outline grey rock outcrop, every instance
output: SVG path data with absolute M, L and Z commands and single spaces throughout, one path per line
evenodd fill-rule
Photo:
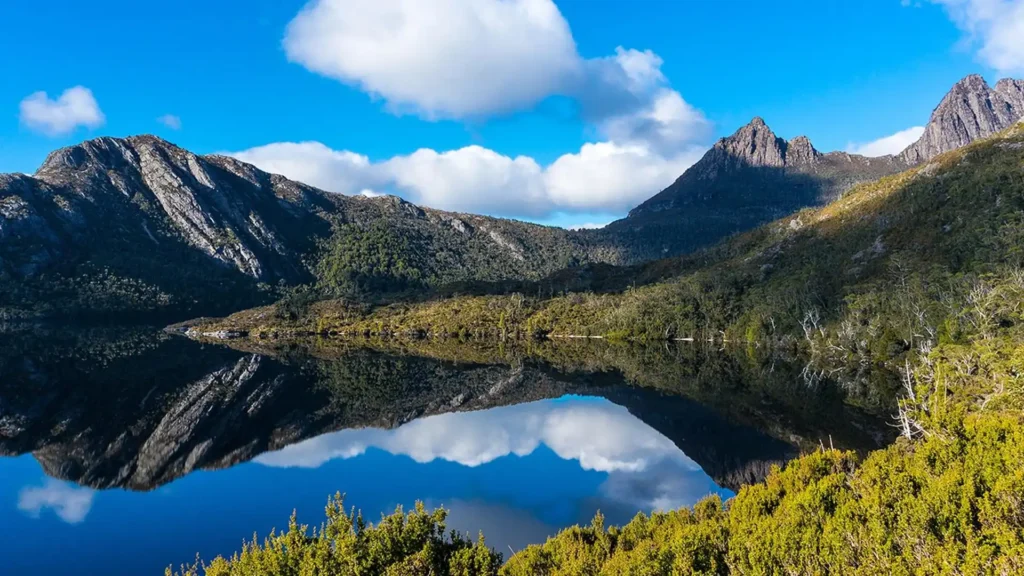
M 899 154 L 899 158 L 908 165 L 914 165 L 928 160 L 939 154 L 960 148 L 976 140 L 990 136 L 1016 123 L 1024 114 L 1024 81 L 1008 78 L 999 80 L 992 89 L 980 75 L 973 74 L 957 82 L 934 110 L 922 136 L 913 144 Z
M 305 216 L 285 207 L 281 203 L 310 204 L 301 185 L 263 175 L 251 180 L 242 180 L 224 166 L 233 166 L 218 156 L 204 158 L 153 136 L 139 136 L 124 139 L 100 138 L 55 151 L 49 155 L 35 175 L 39 190 L 66 195 L 69 212 L 87 212 L 79 203 L 103 204 L 108 208 L 124 203 L 141 207 L 134 222 L 121 222 L 122 226 L 137 227 L 151 242 L 159 244 L 161 235 L 172 235 L 214 260 L 256 280 L 271 281 L 294 278 L 299 275 L 295 254 L 286 248 L 296 239 L 289 237 L 289 221 Z M 83 218 L 80 223 L 81 228 L 98 224 Z
M 832 200 L 859 182 L 875 179 L 898 171 L 906 167 L 901 161 L 890 156 L 875 158 L 841 152 L 820 153 L 806 136 L 800 136 L 788 141 L 776 135 L 760 117 L 756 117 L 733 134 L 718 141 L 704 156 L 669 187 L 631 211 L 628 219 L 641 219 L 647 214 L 683 207 L 706 206 L 744 208 L 751 206 L 767 206 L 774 213 Z M 614 223 L 613 229 L 622 224 Z

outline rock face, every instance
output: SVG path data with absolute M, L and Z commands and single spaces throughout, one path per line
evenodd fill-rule
M 980 75 L 969 75 L 957 83 L 934 110 L 923 134 L 918 141 L 899 154 L 899 158 L 909 166 L 926 161 L 939 154 L 959 148 L 979 139 L 990 136 L 1011 126 L 1024 116 L 1024 81 L 1010 78 L 999 80 L 992 89 Z
M 405 252 L 394 257 L 419 266 L 425 282 L 540 278 L 563 267 L 572 259 L 587 261 L 589 250 L 568 231 L 479 216 L 457 215 L 415 206 L 394 197 L 366 198 L 333 194 L 263 171 L 232 158 L 217 155 L 199 156 L 151 135 L 125 138 L 100 138 L 52 152 L 34 176 L 0 174 L 0 308 L 44 308 L 44 313 L 65 313 L 85 308 L 133 313 L 164 309 L 189 310 L 181 315 L 233 311 L 274 297 L 265 287 L 310 282 L 319 244 L 338 226 L 376 227 Z
M 296 283 L 309 278 L 300 258 L 318 235 L 326 235 L 331 227 L 322 215 L 335 207 L 320 191 L 239 165 L 236 161 L 218 156 L 201 157 L 150 135 L 123 139 L 101 138 L 52 152 L 34 176 L 11 175 L 0 178 L 0 283 L 19 287 L 0 297 L 0 308 L 52 298 L 61 303 L 59 292 L 88 300 L 98 308 L 121 301 L 130 310 L 174 303 L 186 307 L 206 299 L 252 301 L 259 283 Z M 49 276 L 48 285 L 33 285 L 40 276 Z
M 253 279 L 267 281 L 290 280 L 301 276 L 294 253 L 288 247 L 301 243 L 305 236 L 304 225 L 313 224 L 311 216 L 318 206 L 316 194 L 307 187 L 283 178 L 249 171 L 234 160 L 220 156 L 200 157 L 151 135 L 125 139 L 101 138 L 51 153 L 36 174 L 36 178 L 50 188 L 90 202 L 111 202 L 111 196 L 121 195 L 127 201 L 143 207 L 142 213 L 157 222 L 147 222 L 145 217 L 135 223 L 153 243 L 159 243 L 150 226 L 165 228 L 208 257 Z M 329 205 L 322 202 L 318 208 L 327 209 Z
M 899 172 L 944 152 L 953 150 L 1007 128 L 1024 116 L 1024 80 L 1000 79 L 993 90 L 978 74 L 960 80 L 940 102 L 920 140 L 896 156 L 868 157 L 842 152 L 820 153 L 804 135 L 787 141 L 774 134 L 761 118 L 755 118 L 732 135 L 718 141 L 705 156 L 667 188 L 630 212 L 629 216 L 593 234 L 618 243 L 626 261 L 638 261 L 685 253 L 714 243 L 728 235 L 749 229 L 803 208 L 833 201 L 856 184 Z

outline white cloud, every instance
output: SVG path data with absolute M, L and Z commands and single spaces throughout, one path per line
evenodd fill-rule
M 661 68 L 663 61 L 656 53 L 618 47 L 613 56 L 585 59 L 578 54 L 569 26 L 552 0 L 439 0 L 430 3 L 417 0 L 313 0 L 289 23 L 283 43 L 288 57 L 314 72 L 340 80 L 385 100 L 394 112 L 414 112 L 428 118 L 478 118 L 525 109 L 550 96 L 561 95 L 579 100 L 584 116 L 618 143 L 643 141 L 659 147 L 700 140 L 708 137 L 708 120 L 670 88 Z
M 157 121 L 167 127 L 173 130 L 181 130 L 182 124 L 180 117 L 170 114 L 166 114 L 157 118 Z
M 977 48 L 980 60 L 987 65 L 1003 73 L 1024 72 L 1024 3 L 1019 0 L 931 0 L 936 3 L 944 6 L 952 19 L 967 35 L 966 41 Z
M 660 89 L 648 105 L 632 113 L 611 117 L 602 122 L 601 130 L 614 141 L 650 145 L 653 149 L 665 152 L 671 152 L 696 141 L 702 141 L 711 135 L 711 124 L 701 112 L 683 100 L 680 94 L 674 90 Z
M 328 191 L 346 194 L 357 194 L 367 191 L 372 192 L 386 181 L 379 167 L 372 165 L 368 157 L 350 151 L 336 151 L 319 142 L 282 142 L 260 146 L 239 152 L 225 153 L 238 159 L 252 164 L 268 172 L 279 174 Z
M 374 0 L 311 0 L 289 24 L 283 42 L 287 57 L 312 71 L 341 81 L 383 99 L 394 112 L 411 112 L 430 119 L 476 119 L 529 108 L 553 94 L 576 99 L 583 120 L 595 128 L 602 141 L 590 143 L 544 167 L 527 156 L 512 157 L 476 145 L 448 151 L 428 149 L 374 163 L 357 153 L 333 150 L 317 142 L 272 144 L 233 154 L 264 169 L 329 190 L 350 194 L 364 190 L 393 193 L 435 208 L 523 217 L 542 217 L 557 211 L 625 211 L 669 185 L 692 163 L 711 134 L 711 123 L 668 84 L 660 57 L 651 51 L 617 47 L 613 55 L 585 60 L 578 53 L 568 24 L 552 0 Z
M 266 466 L 316 468 L 331 460 L 356 457 L 373 448 L 408 457 L 420 463 L 443 460 L 471 467 L 481 466 L 508 455 L 527 456 L 543 444 L 564 460 L 576 460 L 583 469 L 608 473 L 601 490 L 610 498 L 647 508 L 668 509 L 690 504 L 715 488 L 704 472 L 667 438 L 622 408 L 603 399 L 583 398 L 563 398 L 473 412 L 459 412 L 432 416 L 413 421 L 393 430 L 355 429 L 326 434 L 258 457 L 255 461 Z
M 704 148 L 694 147 L 670 157 L 665 157 L 642 145 L 619 145 L 612 142 L 584 144 L 579 153 L 563 155 L 545 169 L 545 184 L 552 205 L 561 211 L 626 211 L 670 184 L 703 154 Z
M 49 98 L 46 92 L 41 91 L 33 93 L 22 100 L 20 104 L 20 121 L 29 128 L 50 136 L 59 136 L 69 134 L 81 125 L 90 128 L 97 128 L 105 122 L 105 118 L 91 91 L 83 86 L 76 86 L 66 90 L 55 100 Z
M 611 141 L 622 144 L 637 144 L 649 147 L 661 153 L 671 153 L 695 142 L 704 142 L 711 134 L 711 124 L 701 112 L 686 102 L 678 92 L 669 88 L 667 79 L 661 71 L 662 59 L 651 51 L 641 51 L 617 47 L 615 56 L 591 61 L 592 75 L 598 79 L 595 85 L 589 86 L 580 96 L 586 115 L 597 123 L 600 132 Z
M 925 127 L 921 126 L 915 126 L 878 139 L 870 142 L 857 144 L 853 142 L 847 146 L 847 151 L 851 153 L 871 157 L 876 157 L 899 153 L 919 139 L 925 131 Z
M 315 72 L 351 84 L 382 98 L 398 111 L 410 110 L 428 117 L 460 118 L 484 116 L 527 107 L 552 94 L 565 92 L 582 69 L 568 24 L 551 0 L 371 0 L 313 0 L 289 23 L 283 43 L 288 58 Z
M 703 148 L 692 146 L 681 152 L 665 157 L 639 144 L 621 146 L 611 142 L 585 144 L 578 153 L 564 154 L 546 168 L 527 156 L 510 157 L 477 145 L 443 152 L 426 149 L 374 163 L 365 156 L 347 151 L 336 151 L 319 142 L 277 143 L 229 154 L 263 169 L 334 192 L 373 195 L 392 192 L 415 203 L 453 211 L 496 214 L 506 216 L 538 218 L 558 212 L 623 212 L 670 184 L 703 153 Z
M 541 167 L 534 159 L 522 156 L 512 158 L 478 146 L 470 146 L 442 153 L 427 149 L 421 149 L 408 156 L 397 156 L 384 163 L 382 167 L 391 175 L 393 186 L 400 194 L 419 204 L 469 212 L 494 212 L 507 214 L 538 215 L 547 212 L 549 201 L 543 184 Z
M 47 478 L 42 486 L 25 487 L 20 491 L 18 501 L 18 509 L 35 518 L 39 517 L 43 509 L 52 509 L 57 516 L 67 523 L 74 524 L 82 522 L 90 511 L 95 491 L 88 488 L 80 488 L 65 482 Z

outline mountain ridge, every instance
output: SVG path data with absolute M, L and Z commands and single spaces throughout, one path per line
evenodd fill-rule
M 628 248 L 624 259 L 631 261 L 651 260 L 696 250 L 734 233 L 741 232 L 806 207 L 823 205 L 836 199 L 857 184 L 894 174 L 1010 127 L 1024 116 L 1024 81 L 1004 77 L 992 88 L 980 75 L 972 74 L 955 83 L 935 108 L 921 137 L 898 154 L 870 157 L 839 151 L 823 153 L 814 148 L 807 136 L 798 136 L 788 141 L 776 135 L 759 115 L 731 135 L 718 140 L 709 151 L 669 186 L 630 211 L 626 217 L 611 223 L 599 235 L 620 237 Z
M 718 142 L 672 184 L 602 230 L 571 231 L 511 220 L 418 207 L 397 197 L 370 198 L 332 194 L 223 155 L 198 155 L 152 135 L 97 138 L 51 152 L 34 175 L 0 175 L 0 318 L 28 314 L 124 313 L 170 311 L 178 318 L 243 309 L 279 298 L 295 285 L 362 298 L 427 292 L 446 285 L 463 286 L 480 282 L 534 281 L 583 265 L 629 265 L 687 253 L 798 210 L 832 201 L 860 182 L 877 179 L 1006 127 L 1024 114 L 1024 80 L 1003 79 L 992 88 L 978 75 L 959 80 L 934 110 L 923 136 L 900 154 L 873 158 L 842 152 L 819 152 L 805 135 L 783 140 L 759 117 Z
M 128 310 L 150 310 L 173 307 L 203 310 L 204 300 L 231 300 L 231 306 L 255 304 L 273 297 L 273 285 L 295 286 L 316 280 L 315 260 L 339 228 L 363 243 L 363 250 L 343 273 L 356 272 L 382 258 L 401 268 L 417 262 L 424 285 L 450 281 L 540 277 L 588 257 L 588 250 L 569 231 L 497 218 L 421 208 L 393 196 L 370 198 L 329 193 L 222 155 L 200 156 L 152 135 L 123 138 L 101 137 L 51 152 L 35 175 L 0 176 L 0 286 L 0 309 L 25 307 L 54 298 L 60 308 L 119 307 Z M 119 297 L 108 303 L 91 301 L 96 290 L 112 284 Z M 400 239 L 398 248 L 382 244 L 382 235 Z

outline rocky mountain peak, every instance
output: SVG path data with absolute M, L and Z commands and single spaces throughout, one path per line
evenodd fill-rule
M 990 136 L 1012 125 L 1024 115 L 1024 81 L 1009 78 L 998 81 L 993 89 L 979 74 L 972 74 L 958 81 L 944 97 L 933 112 L 922 137 L 899 155 L 900 160 L 911 165 L 926 161 L 939 154 L 959 148 L 979 139 Z
M 89 140 L 53 151 L 46 158 L 35 174 L 40 175 L 57 172 L 68 169 L 77 170 L 90 166 L 101 167 L 105 169 L 121 169 L 127 164 L 138 165 L 138 148 L 143 146 L 182 151 L 178 147 L 156 136 L 150 135 L 141 135 L 124 138 L 102 137 Z
M 733 135 L 719 140 L 715 147 L 730 159 L 752 166 L 782 167 L 785 163 L 785 141 L 777 136 L 767 125 L 761 117 L 755 117 L 747 124 L 736 131 Z
M 137 165 L 138 157 L 127 140 L 108 137 L 101 137 L 53 151 L 46 158 L 36 173 L 36 177 L 43 177 L 69 170 L 80 170 L 91 165 L 100 166 L 109 169 L 118 169 L 127 164 Z
M 740 128 L 731 136 L 721 139 L 713 148 L 717 151 L 709 154 L 709 161 L 718 164 L 732 164 L 737 163 L 744 166 L 781 168 L 813 165 L 821 155 L 813 146 L 807 136 L 800 136 L 788 141 L 776 135 L 761 117 L 755 117 L 747 124 Z
M 988 90 L 989 87 L 987 83 L 981 75 L 976 73 L 967 75 L 956 83 L 951 91 L 961 90 L 969 91 L 979 91 Z
M 88 232 L 87 222 L 102 222 L 113 238 L 130 238 L 144 246 L 157 247 L 182 241 L 227 268 L 233 268 L 254 280 L 267 281 L 296 278 L 304 275 L 288 247 L 293 239 L 305 237 L 306 220 L 320 220 L 293 205 L 302 203 L 301 186 L 283 179 L 275 181 L 253 167 L 250 171 L 214 158 L 201 157 L 156 136 L 144 135 L 123 138 L 101 137 L 51 152 L 32 178 L 41 192 L 31 194 L 40 223 L 53 223 L 63 230 L 53 237 L 74 237 Z M 68 222 L 67 228 L 48 215 L 53 204 L 59 207 L 59 220 Z
M 802 135 L 794 138 L 787 143 L 785 159 L 787 165 L 809 165 L 814 163 L 821 154 L 813 147 L 808 137 Z

